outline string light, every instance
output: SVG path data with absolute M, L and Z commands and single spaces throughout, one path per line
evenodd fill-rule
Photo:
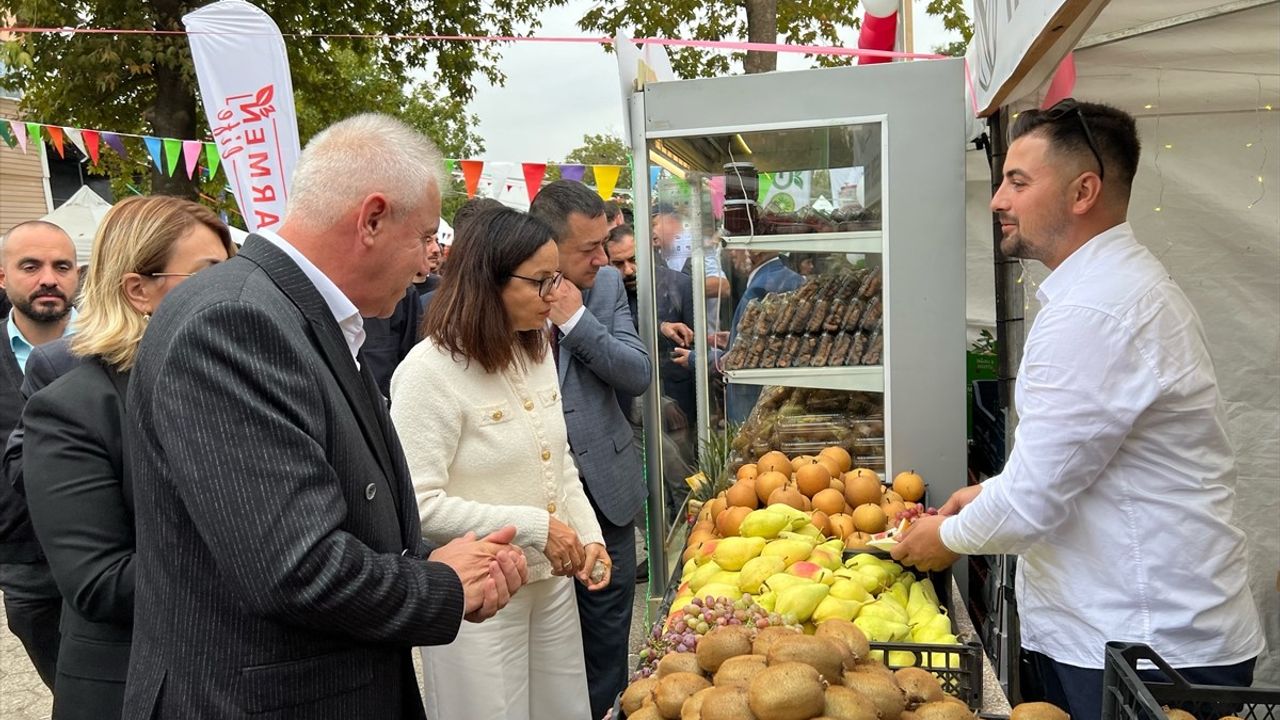
M 1173 145 L 1171 144 L 1165 144 L 1164 147 L 1165 149 L 1169 150 L 1173 149 Z
M 1153 212 L 1160 213 L 1162 209 L 1165 186 L 1162 169 L 1160 165 L 1161 148 L 1160 135 L 1161 113 L 1155 113 L 1156 122 L 1155 131 L 1156 151 L 1153 162 L 1159 181 L 1159 194 L 1156 206 Z M 1163 74 L 1163 67 L 1158 68 L 1156 83 L 1156 105 L 1160 104 L 1162 97 L 1161 82 Z M 1166 144 L 1163 148 L 1172 149 L 1172 144 Z
M 1144 109 L 1150 110 L 1155 106 L 1152 104 L 1148 104 L 1144 105 Z
M 1265 136 L 1262 129 L 1262 110 L 1271 111 L 1272 104 L 1262 104 L 1262 86 L 1260 77 L 1255 77 L 1258 95 L 1258 103 L 1262 109 L 1255 111 L 1257 138 L 1252 142 L 1246 143 L 1246 148 L 1250 149 L 1257 143 L 1262 143 L 1262 150 L 1256 177 L 1259 187 L 1259 194 L 1253 201 L 1248 204 L 1246 209 L 1253 209 L 1266 196 L 1266 187 L 1263 173 L 1265 168 L 1269 152 L 1269 143 L 1264 140 Z

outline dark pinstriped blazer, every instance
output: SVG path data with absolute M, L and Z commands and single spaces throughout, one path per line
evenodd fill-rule
M 124 718 L 305 718 L 309 720 L 420 717 L 424 715 L 410 660 L 410 647 L 452 642 L 462 619 L 464 591 L 449 567 L 419 559 L 420 523 L 407 469 L 384 404 L 367 371 L 358 372 L 339 328 L 320 294 L 287 255 L 261 237 L 251 236 L 238 256 L 185 282 L 173 292 L 150 322 L 129 387 L 129 448 L 135 499 L 137 538 L 134 640 L 125 700 Z

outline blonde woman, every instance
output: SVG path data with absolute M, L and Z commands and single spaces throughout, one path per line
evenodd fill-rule
M 235 251 L 227 228 L 209 209 L 178 197 L 131 197 L 114 206 L 105 217 L 95 239 L 71 350 L 82 362 L 29 399 L 24 410 L 23 474 L 32 523 L 64 600 L 61 643 L 54 692 L 53 718 L 60 720 L 120 718 L 131 642 L 134 571 L 134 530 L 131 486 L 124 460 L 128 376 L 150 316 L 166 295 L 185 279 L 228 258 Z

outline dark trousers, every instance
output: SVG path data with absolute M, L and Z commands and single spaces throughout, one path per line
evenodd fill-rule
M 8 628 L 21 642 L 42 680 L 50 689 L 54 688 L 58 653 L 61 638 L 59 628 L 62 605 L 62 597 L 24 597 L 5 589 L 4 602 Z
M 1103 670 L 1087 669 L 1061 663 L 1039 653 L 1026 652 L 1040 673 L 1046 700 L 1069 713 L 1071 720 L 1099 720 L 1101 716 L 1103 692 Z M 1248 687 L 1252 682 L 1256 658 L 1232 665 L 1175 669 L 1191 684 L 1237 687 Z M 1233 714 L 1236 709 L 1212 707 L 1198 707 L 1192 704 L 1181 708 L 1199 717 L 1220 717 Z M 1138 670 L 1139 677 L 1146 682 L 1169 682 L 1164 673 L 1158 670 Z
M 611 583 L 605 589 L 589 593 L 581 583 L 575 583 L 583 642 L 592 718 L 598 720 L 612 707 L 615 699 L 627 685 L 627 658 L 635 588 L 636 557 L 634 524 L 615 525 L 597 511 L 597 516 L 612 563 Z

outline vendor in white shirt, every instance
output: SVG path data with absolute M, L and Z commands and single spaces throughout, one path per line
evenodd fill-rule
M 1195 684 L 1248 686 L 1264 642 L 1248 583 L 1244 534 L 1231 523 L 1237 469 L 1205 334 L 1194 308 L 1158 260 L 1137 241 L 1125 218 L 1140 148 L 1133 118 L 1114 108 L 1067 99 L 1046 111 L 1022 112 L 1012 129 L 1003 182 L 990 205 L 1001 221 L 1003 254 L 1043 262 L 1052 272 L 1037 293 L 1042 307 L 1028 336 L 1015 390 L 1019 421 L 1012 453 L 1001 475 L 953 494 L 937 516 L 916 521 L 893 550 L 894 559 L 926 570 L 947 567 L 962 554 L 1019 554 L 1016 588 L 1023 645 L 1039 666 L 1048 698 L 1078 720 L 1096 720 L 1101 711 L 1104 644 L 1110 640 L 1147 643 Z

